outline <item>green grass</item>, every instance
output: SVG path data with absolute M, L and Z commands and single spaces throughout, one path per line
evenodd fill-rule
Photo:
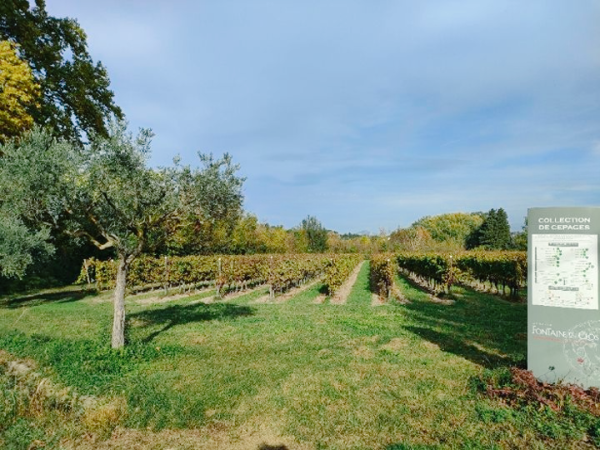
M 75 290 L 0 301 L 0 347 L 17 357 L 34 359 L 45 376 L 82 394 L 125 399 L 128 411 L 121 419 L 121 426 L 155 430 L 197 428 L 207 433 L 222 428 L 232 438 L 263 432 L 289 443 L 289 448 L 339 449 L 526 448 L 576 448 L 585 432 L 563 417 L 535 410 L 512 410 L 481 396 L 474 386 L 482 374 L 523 363 L 526 353 L 526 306 L 456 287 L 454 305 L 432 304 L 424 293 L 402 278 L 398 286 L 411 303 L 372 307 L 368 283 L 368 264 L 364 265 L 346 305 L 314 304 L 322 286 L 316 285 L 284 303 L 254 303 L 264 290 L 231 300 L 211 304 L 191 303 L 205 294 L 153 305 L 139 304 L 140 297 L 128 300 L 128 346 L 118 353 L 108 348 L 112 310 L 108 294 L 96 295 Z M 40 440 L 40 418 L 15 419 L 0 432 L 6 446 L 28 420 Z

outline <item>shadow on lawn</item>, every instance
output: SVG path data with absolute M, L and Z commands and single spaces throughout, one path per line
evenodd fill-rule
M 455 354 L 487 368 L 516 365 L 523 366 L 526 354 L 526 340 L 527 312 L 526 305 L 507 302 L 491 295 L 478 293 L 465 289 L 456 294 L 456 302 L 452 306 L 426 301 L 415 301 L 403 306 L 416 325 L 405 327 L 410 331 L 433 343 L 437 344 L 441 350 Z
M 196 304 L 180 305 L 175 305 L 160 309 L 155 309 L 141 312 L 129 315 L 130 320 L 138 320 L 150 325 L 159 325 L 163 324 L 164 326 L 158 330 L 153 332 L 142 340 L 146 343 L 150 342 L 160 334 L 176 326 L 196 322 L 215 320 L 233 319 L 242 316 L 248 316 L 253 314 L 253 309 L 247 306 L 242 306 L 234 304 L 222 303 L 207 304 L 200 303 Z
M 93 290 L 88 290 L 81 288 L 74 288 L 67 290 L 63 290 L 55 292 L 42 292 L 34 294 L 11 297 L 4 299 L 0 299 L 0 308 L 14 309 L 18 308 L 36 306 L 48 303 L 65 303 L 77 301 L 89 296 L 94 296 L 98 294 Z

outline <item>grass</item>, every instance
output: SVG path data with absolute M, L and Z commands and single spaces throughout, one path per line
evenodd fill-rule
M 522 365 L 526 354 L 526 306 L 457 288 L 453 305 L 434 304 L 418 288 L 403 279 L 398 279 L 399 288 L 411 303 L 372 307 L 368 283 L 368 265 L 364 265 L 346 305 L 314 304 L 322 286 L 317 284 L 284 303 L 254 303 L 265 292 L 260 290 L 232 300 L 208 304 L 194 302 L 210 293 L 154 304 L 139 302 L 148 295 L 128 299 L 128 347 L 116 352 L 108 349 L 111 311 L 108 293 L 99 295 L 74 289 L 0 301 L 0 347 L 16 357 L 34 360 L 40 375 L 81 395 L 94 395 L 102 405 L 121 405 L 94 411 L 101 419 L 84 421 L 79 417 L 62 413 L 62 426 L 48 427 L 45 418 L 26 413 L 12 416 L 0 428 L 0 443 L 6 448 L 27 448 L 35 440 L 57 448 L 102 448 L 104 434 L 91 429 L 97 440 L 80 439 L 97 422 L 121 426 L 114 448 L 128 448 L 127 435 L 141 448 L 239 448 L 336 449 L 533 448 L 579 448 L 586 431 L 567 418 L 531 408 L 511 409 L 480 395 L 475 386 L 485 377 L 511 365 Z M 4 373 L 4 396 L 14 382 Z M 23 435 L 23 427 L 35 432 Z

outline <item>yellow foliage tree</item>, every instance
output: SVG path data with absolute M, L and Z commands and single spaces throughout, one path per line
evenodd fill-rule
M 0 142 L 4 142 L 13 137 L 18 136 L 32 127 L 34 122 L 32 117 L 29 113 L 29 109 L 36 106 L 40 91 L 39 85 L 35 81 L 32 71 L 28 64 L 18 57 L 16 45 L 8 41 L 0 41 Z

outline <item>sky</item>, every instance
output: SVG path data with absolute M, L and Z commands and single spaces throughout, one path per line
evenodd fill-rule
M 167 166 L 179 154 L 184 164 L 199 165 L 197 153 L 231 154 L 244 178 L 244 209 L 270 225 L 296 226 L 309 215 L 317 217 L 326 228 L 342 232 L 381 232 L 406 227 L 423 216 L 505 208 L 513 230 L 521 230 L 528 208 L 547 206 L 600 206 L 600 0 L 530 0 L 526 1 L 432 0 L 270 0 L 47 0 L 46 10 L 51 16 L 75 18 L 86 32 L 92 58 L 107 67 L 116 103 L 123 109 L 132 131 L 150 127 L 154 132 L 151 166 Z

